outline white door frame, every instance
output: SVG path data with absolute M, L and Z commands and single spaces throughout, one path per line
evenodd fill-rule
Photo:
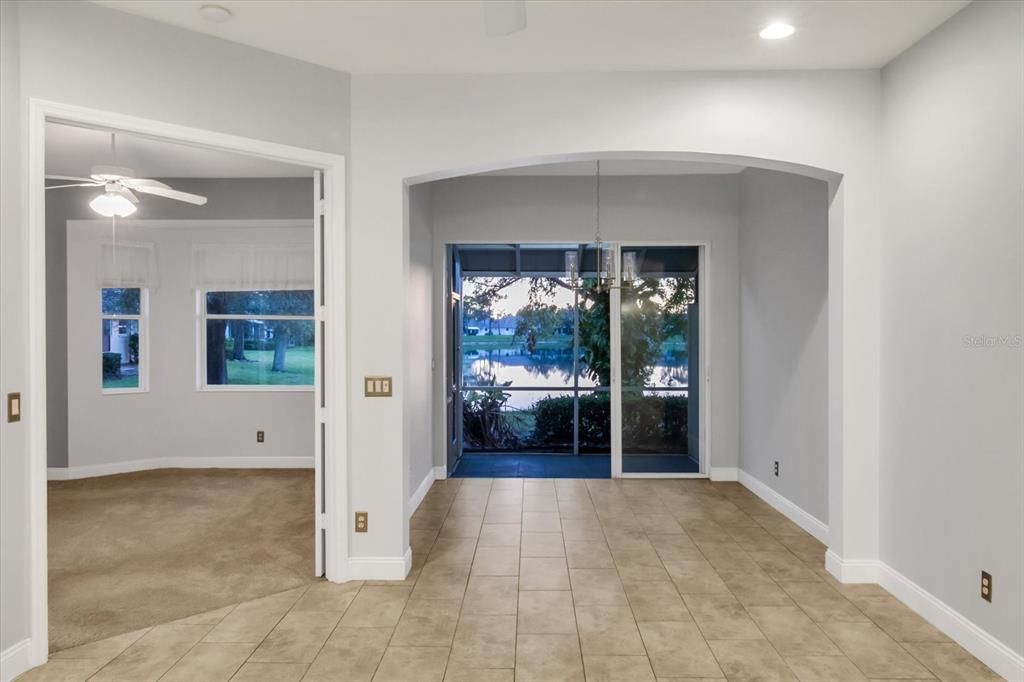
M 331 351 L 317 383 L 325 390 L 323 408 L 317 403 L 317 445 L 321 447 L 319 423 L 327 423 L 327 442 L 315 455 L 323 457 L 324 479 L 316 484 L 318 506 L 322 488 L 326 513 L 316 515 L 317 533 L 326 528 L 330 538 L 324 560 L 327 579 L 337 582 L 347 580 L 349 573 L 347 520 L 348 514 L 347 348 L 347 281 L 346 160 L 345 156 L 34 98 L 29 101 L 28 134 L 28 225 L 22 229 L 27 276 L 28 331 L 33 343 L 28 343 L 28 389 L 24 408 L 28 415 L 29 576 L 30 666 L 45 664 L 48 657 L 46 371 L 45 344 L 46 333 L 45 196 L 45 130 L 47 119 L 104 127 L 301 166 L 323 171 L 324 198 L 322 208 L 326 213 L 323 260 L 323 287 L 329 306 L 318 306 L 317 320 L 323 320 Z
M 710 425 L 711 421 L 710 328 L 709 312 L 711 297 L 710 275 L 711 263 L 711 240 L 610 240 L 604 243 L 614 249 L 617 266 L 615 287 L 610 290 L 610 356 L 620 360 L 612 363 L 610 388 L 611 434 L 611 478 L 709 478 L 711 471 Z M 620 308 L 621 262 L 621 248 L 635 246 L 670 246 L 699 248 L 698 277 L 702 305 L 698 308 L 699 321 L 700 367 L 699 436 L 699 473 L 622 473 L 621 354 L 621 312 Z M 452 266 L 446 254 L 451 246 L 495 243 L 494 239 L 461 239 L 457 241 L 441 243 L 442 259 L 446 274 Z M 446 310 L 443 306 L 441 316 L 435 315 L 435 324 L 439 324 L 442 330 L 441 343 L 446 345 L 448 332 Z M 532 244 L 551 244 L 584 243 L 573 239 L 547 239 L 522 242 Z M 450 357 L 443 353 L 442 371 L 446 378 L 453 370 Z M 445 446 L 450 438 L 448 419 L 444 422 Z
M 671 478 L 675 479 L 692 478 L 709 478 L 711 467 L 711 442 L 709 431 L 711 407 L 711 330 L 710 326 L 711 288 L 710 284 L 711 240 L 621 240 L 613 242 L 616 267 L 616 287 L 611 290 L 610 321 L 610 356 L 619 360 L 612 363 L 611 390 L 611 456 L 612 478 Z M 621 252 L 623 248 L 641 246 L 695 247 L 699 249 L 697 274 L 698 280 L 699 378 L 698 433 L 699 469 L 698 473 L 622 472 L 622 463 L 621 320 Z

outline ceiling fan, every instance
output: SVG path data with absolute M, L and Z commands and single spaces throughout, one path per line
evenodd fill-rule
M 157 180 L 135 177 L 133 169 L 116 166 L 94 166 L 91 170 L 89 178 L 59 175 L 45 175 L 47 180 L 73 181 L 69 184 L 48 185 L 46 190 L 74 187 L 103 187 L 105 191 L 90 201 L 90 207 L 104 217 L 125 217 L 135 213 L 138 202 L 135 192 L 157 196 L 201 206 L 207 203 L 206 197 L 177 190 Z M 111 138 L 111 155 L 113 156 L 115 142 L 113 132 Z

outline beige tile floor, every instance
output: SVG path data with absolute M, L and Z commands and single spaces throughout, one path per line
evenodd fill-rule
M 190 681 L 242 680 L 246 681 L 507 682 L 637 682 L 647 680 L 772 680 L 827 681 L 934 679 L 970 682 L 1001 679 L 877 585 L 839 585 L 823 569 L 825 547 L 739 485 L 692 480 L 632 480 L 458 479 L 435 483 L 411 521 L 412 573 L 405 582 L 319 583 L 53 654 L 49 663 L 24 675 L 20 680 Z

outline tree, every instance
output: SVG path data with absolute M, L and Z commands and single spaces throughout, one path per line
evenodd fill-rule
M 473 293 L 468 295 L 463 298 L 463 317 L 467 320 L 487 320 L 488 328 L 488 333 L 493 333 L 493 326 L 494 306 L 498 301 L 503 300 L 506 296 L 497 292 L 493 292 L 488 295 L 480 296 L 477 289 Z
M 243 320 L 232 320 L 230 324 L 230 331 L 233 342 L 231 357 L 231 361 L 239 361 L 243 362 L 247 361 L 245 354 L 245 331 L 247 326 L 247 322 Z
M 528 353 L 533 354 L 536 350 L 538 341 L 541 337 L 552 336 L 561 325 L 564 318 L 564 311 L 559 309 L 554 305 L 548 305 L 532 302 L 517 311 L 518 322 L 516 327 L 515 335 L 524 339 Z
M 621 288 L 622 316 L 622 380 L 624 386 L 642 386 L 649 381 L 664 342 L 678 336 L 684 343 L 688 337 L 687 308 L 696 299 L 694 279 L 678 277 L 640 278 Z M 611 385 L 610 308 L 610 295 L 607 287 L 598 288 L 595 279 L 582 279 L 578 288 L 580 343 L 580 356 L 586 375 L 604 388 Z M 572 288 L 564 279 L 537 276 L 529 279 L 528 305 L 520 310 L 516 334 L 524 338 L 529 352 L 535 352 L 538 337 L 552 334 L 559 325 L 560 315 L 555 306 L 545 303 L 557 288 Z M 522 279 L 518 277 L 474 278 L 474 298 L 478 301 L 496 301 L 504 289 Z
M 246 330 L 252 320 L 257 320 L 266 315 L 285 315 L 310 316 L 313 312 L 312 290 L 263 290 L 259 291 L 220 292 L 208 294 L 207 308 L 210 313 L 238 315 L 247 315 L 249 319 L 239 320 L 207 319 L 207 381 L 211 384 L 228 384 L 228 361 L 246 361 L 245 350 Z M 313 327 L 307 320 L 268 320 L 266 326 L 269 338 L 273 341 L 273 357 L 270 370 L 278 372 L 286 371 L 287 348 L 296 345 L 311 345 L 313 341 Z M 228 328 L 234 343 L 229 354 L 226 340 Z
M 103 288 L 101 293 L 102 301 L 102 309 L 104 313 L 111 314 L 137 314 L 141 311 L 140 288 Z
M 226 321 L 219 319 L 207 320 L 207 344 L 206 348 L 207 360 L 207 383 L 211 385 L 228 384 L 228 370 L 225 339 Z

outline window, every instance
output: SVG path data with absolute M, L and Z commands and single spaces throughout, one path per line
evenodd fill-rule
M 200 387 L 206 389 L 311 390 L 314 383 L 315 347 L 314 296 L 312 290 L 255 290 L 251 291 L 200 291 Z
M 148 311 L 147 288 L 102 288 L 101 293 L 101 367 L 102 387 L 103 393 L 117 393 L 140 392 L 147 390 L 147 372 L 148 356 L 146 319 Z

